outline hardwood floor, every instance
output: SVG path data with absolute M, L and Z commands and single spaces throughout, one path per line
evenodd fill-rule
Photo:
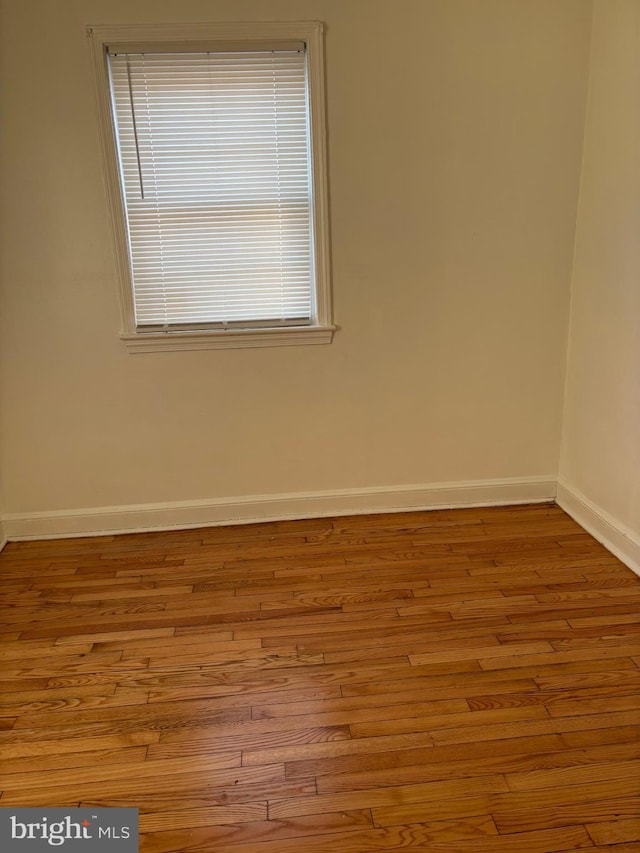
M 554 505 L 390 514 L 122 536 L 9 544 L 0 557 L 4 596 L 0 657 L 0 748 L 2 756 L 1 806 L 136 806 L 140 808 L 141 850 L 147 853 L 363 853 L 412 849 L 458 853 L 547 853 L 580 849 L 618 853 L 640 850 L 640 580 Z

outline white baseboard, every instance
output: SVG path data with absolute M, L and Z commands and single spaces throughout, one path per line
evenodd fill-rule
M 297 493 L 264 495 L 197 501 L 131 505 L 51 512 L 4 514 L 3 521 L 8 540 L 21 540 L 101 535 L 259 522 L 289 519 L 461 507 L 505 505 L 555 500 L 557 480 L 552 476 L 479 481 Z
M 556 502 L 563 509 L 588 532 L 624 563 L 636 573 L 640 575 L 640 536 L 628 528 L 577 490 L 562 481 L 558 481 Z

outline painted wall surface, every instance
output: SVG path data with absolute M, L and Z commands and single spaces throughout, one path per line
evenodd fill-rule
M 634 0 L 597 0 L 594 11 L 591 70 L 573 284 L 565 418 L 560 473 L 561 479 L 640 538 L 640 282 L 640 71 L 640 4 Z
M 556 474 L 559 451 L 570 282 L 586 93 L 591 3 L 584 0 L 62 0 L 5 0 L 2 51 L 4 89 L 3 204 L 1 461 L 8 513 L 18 513 L 221 497 Z M 133 22 L 318 19 L 327 24 L 326 47 L 333 286 L 338 335 L 330 346 L 129 355 L 120 339 L 117 288 L 84 25 Z M 615 267 L 614 283 L 603 260 L 599 270 L 620 289 L 629 271 Z M 583 254 L 588 251 L 589 217 L 582 211 Z
M 5 527 L 2 518 L 5 510 L 4 495 L 2 480 L 0 476 L 0 550 L 3 548 L 6 541 Z

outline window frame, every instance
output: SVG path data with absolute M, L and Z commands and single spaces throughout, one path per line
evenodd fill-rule
M 331 343 L 333 336 L 330 272 L 324 72 L 323 23 L 315 21 L 286 22 L 112 25 L 87 26 L 86 30 L 91 54 L 101 142 L 104 176 L 109 206 L 119 288 L 121 319 L 121 338 L 130 352 L 164 351 Z M 107 51 L 110 45 L 148 45 L 159 51 L 163 44 L 184 43 L 186 48 L 201 49 L 204 44 L 221 49 L 227 44 L 263 45 L 283 41 L 301 41 L 305 43 L 307 59 L 310 159 L 312 198 L 311 212 L 312 222 L 311 236 L 314 277 L 313 301 L 316 309 L 311 324 L 256 328 L 254 324 L 223 329 L 202 329 L 190 331 L 142 331 L 136 328 L 132 279 L 128 243 L 126 205 L 120 176 L 117 134 L 112 108 Z

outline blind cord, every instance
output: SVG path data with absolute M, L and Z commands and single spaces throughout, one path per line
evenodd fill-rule
M 141 198 L 145 199 L 143 179 L 139 146 L 135 109 L 133 93 L 130 63 L 128 58 L 126 63 L 129 97 L 132 116 L 132 121 L 135 144 L 135 148 L 137 163 L 140 188 Z

